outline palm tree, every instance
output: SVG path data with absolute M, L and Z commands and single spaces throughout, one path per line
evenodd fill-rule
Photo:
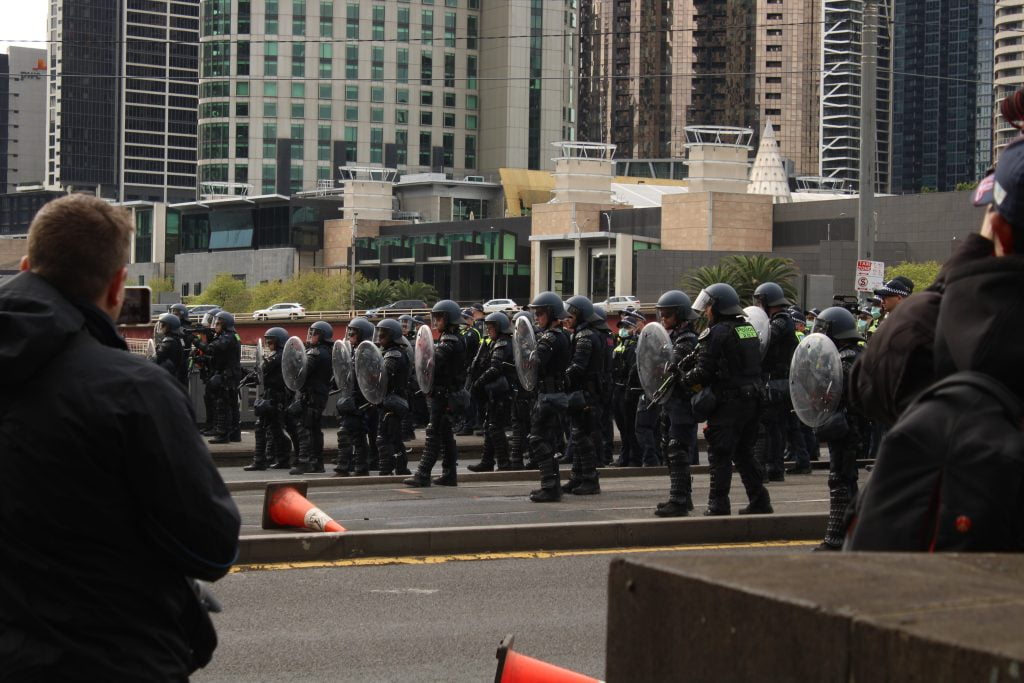
M 419 281 L 412 282 L 404 278 L 396 281 L 392 281 L 394 298 L 397 300 L 422 300 L 430 307 L 439 299 L 439 295 L 436 289 L 431 285 L 427 283 Z
M 358 281 L 356 285 L 356 304 L 357 308 L 364 309 L 376 307 L 389 303 L 395 298 L 394 293 L 394 285 L 392 281 L 388 280 L 379 281 L 377 280 L 366 280 L 364 281 Z
M 791 301 L 796 301 L 797 293 L 793 282 L 798 273 L 793 261 L 789 259 L 759 255 L 750 256 L 742 255 L 733 255 L 722 259 L 719 263 L 697 268 L 684 276 L 679 284 L 694 296 L 702 289 L 714 283 L 723 282 L 729 284 L 736 290 L 741 302 L 748 305 L 752 300 L 753 293 L 757 286 L 765 282 L 775 282 L 781 286 L 787 298 Z

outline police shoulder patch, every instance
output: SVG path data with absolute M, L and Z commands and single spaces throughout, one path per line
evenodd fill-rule
M 749 324 L 745 323 L 737 326 L 735 329 L 737 336 L 741 339 L 757 339 L 758 337 L 756 330 Z
M 388 358 L 399 358 L 403 356 L 401 350 L 397 348 L 391 348 L 384 352 L 383 357 Z
M 709 327 L 704 329 L 701 333 L 698 338 L 698 341 L 702 340 L 709 336 L 711 332 L 711 328 Z

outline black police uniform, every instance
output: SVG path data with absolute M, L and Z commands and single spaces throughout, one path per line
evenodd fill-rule
M 535 502 L 557 500 L 561 495 L 558 466 L 555 460 L 555 444 L 559 443 L 561 430 L 560 415 L 567 407 L 567 397 L 564 390 L 565 371 L 569 364 L 570 352 L 569 336 L 559 327 L 550 327 L 540 332 L 535 353 L 538 376 L 535 402 L 530 417 L 530 428 L 528 444 L 533 465 L 540 470 L 541 488 L 532 492 L 530 498 Z
M 439 456 L 442 460 L 442 475 L 434 479 L 434 483 L 452 486 L 457 485 L 456 471 L 458 455 L 451 416 L 453 400 L 460 400 L 460 391 L 464 385 L 466 372 L 466 345 L 465 338 L 455 325 L 450 325 L 435 342 L 434 351 L 435 363 L 433 385 L 427 399 L 429 421 L 426 430 L 424 450 L 416 473 L 405 482 L 411 486 L 427 486 L 431 484 L 430 473 Z
M 770 497 L 763 483 L 763 471 L 753 456 L 752 449 L 757 436 L 758 420 L 758 400 L 761 377 L 760 344 L 754 327 L 738 317 L 719 314 L 720 318 L 699 337 L 693 360 L 684 377 L 684 382 L 691 386 L 710 387 L 716 399 L 715 407 L 708 418 L 705 433 L 709 450 L 710 489 L 707 515 L 726 515 L 730 513 L 729 494 L 733 463 L 740 474 L 750 503 L 741 513 L 771 512 Z
M 510 334 L 500 334 L 497 339 L 481 346 L 474 367 L 481 367 L 479 375 L 472 384 L 471 398 L 485 406 L 484 447 L 481 462 L 469 468 L 474 471 L 492 471 L 496 463 L 499 470 L 510 470 L 509 445 L 505 432 L 510 404 L 514 363 L 511 338 Z
M 293 413 L 297 413 L 297 428 L 299 439 L 299 448 L 290 474 L 304 474 L 308 472 L 323 472 L 323 436 L 321 424 L 322 414 L 326 405 L 332 376 L 331 344 L 322 341 L 312 345 L 306 350 L 307 374 L 303 387 L 299 391 L 292 408 Z
M 155 363 L 167 370 L 183 385 L 187 384 L 187 357 L 182 337 L 181 332 L 171 332 L 163 336 L 157 348 Z
M 765 429 L 764 464 L 765 474 L 770 481 L 784 481 L 784 460 L 789 418 L 792 412 L 792 404 L 789 392 L 789 370 L 793 354 L 798 344 L 794 322 L 788 311 L 779 311 L 772 316 L 770 322 L 770 340 L 761 366 L 766 384 L 766 399 L 761 408 L 761 421 Z
M 336 403 L 336 408 L 339 419 L 339 427 L 337 434 L 338 452 L 334 472 L 340 476 L 347 476 L 351 473 L 357 476 L 365 476 L 369 474 L 369 420 L 377 420 L 376 408 L 365 399 L 357 382 L 353 382 L 351 393 L 339 398 Z
M 468 380 L 465 389 L 469 389 L 472 382 L 476 379 L 477 371 L 475 371 L 477 358 L 482 349 L 486 346 L 487 339 L 474 323 L 466 326 L 461 332 L 466 344 L 466 376 Z M 480 423 L 484 406 L 471 398 L 469 404 L 458 420 L 455 429 L 459 435 L 471 435 L 473 431 Z
M 222 330 L 210 344 L 205 345 L 204 351 L 209 355 L 210 378 L 208 384 L 213 388 L 216 441 L 223 442 L 240 440 L 240 426 L 238 388 L 242 376 L 241 365 L 241 343 L 234 330 Z
M 595 329 L 602 343 L 603 367 L 597 378 L 598 382 L 599 399 L 597 403 L 600 409 L 600 414 L 595 412 L 598 428 L 597 438 L 595 442 L 598 463 L 607 466 L 613 462 L 612 447 L 614 432 L 614 423 L 612 401 L 613 396 L 612 369 L 615 341 L 610 329 L 609 330 L 604 322 L 600 322 L 601 327 Z
M 292 399 L 292 393 L 284 383 L 281 364 L 282 350 L 276 348 L 273 353 L 265 356 L 261 367 L 257 370 L 262 375 L 262 396 L 254 400 L 254 412 L 256 416 L 255 434 L 255 451 L 253 463 L 247 469 L 261 470 L 271 466 L 280 469 L 288 467 L 291 444 L 285 432 L 285 410 Z
M 684 515 L 693 509 L 692 496 L 692 478 L 690 472 L 696 429 L 696 421 L 691 406 L 691 389 L 685 382 L 677 382 L 671 394 L 661 407 L 667 440 L 665 451 L 670 477 L 670 493 L 668 503 L 658 509 L 661 516 L 671 516 Z M 668 331 L 672 345 L 672 366 L 681 367 L 685 359 L 689 358 L 697 346 L 697 337 L 687 321 L 683 321 Z
M 614 420 L 620 435 L 621 449 L 615 464 L 620 467 L 641 465 L 640 448 L 637 442 L 635 427 L 636 411 L 639 394 L 630 390 L 630 374 L 635 374 L 637 360 L 636 355 L 637 340 L 633 336 L 621 337 L 613 351 L 612 368 L 612 381 L 613 385 L 612 404 Z
M 203 398 L 205 421 L 203 434 L 208 435 L 217 434 L 216 421 L 216 387 L 210 385 L 212 374 L 211 363 L 212 359 L 205 349 L 215 339 L 215 333 L 211 328 L 197 327 L 190 337 L 192 349 L 190 356 L 190 365 L 198 370 L 199 378 L 203 386 Z
M 409 410 L 406 392 L 410 371 L 409 357 L 401 345 L 389 341 L 388 345 L 382 349 L 384 372 L 387 377 L 387 394 L 378 408 L 378 423 L 376 443 L 379 456 L 380 475 L 392 475 L 396 469 L 405 470 L 405 451 L 402 439 L 402 420 Z
M 568 402 L 568 414 L 571 427 L 572 461 L 570 480 L 562 486 L 565 491 L 580 494 L 599 493 L 598 450 L 593 438 L 602 439 L 598 430 L 599 409 L 594 409 L 601 399 L 607 355 L 605 337 L 587 322 L 579 322 L 572 335 L 570 346 L 570 360 L 566 372 L 566 388 L 569 393 Z

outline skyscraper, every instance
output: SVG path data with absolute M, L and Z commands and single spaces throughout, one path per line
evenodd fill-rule
M 54 188 L 99 189 L 100 194 L 124 201 L 137 200 L 177 201 L 195 198 L 199 13 L 198 0 L 49 0 L 49 61 L 47 123 L 47 185 Z
M 974 181 L 991 162 L 993 0 L 904 0 L 894 3 L 892 191 L 898 193 L 920 192 L 924 188 L 942 191 L 954 190 L 958 183 Z
M 11 47 L 8 54 L 0 54 L 0 193 L 14 192 L 18 183 L 42 183 L 44 179 L 45 109 L 45 96 L 46 50 L 42 49 L 19 47 Z
M 996 0 L 994 8 L 994 59 L 993 72 L 994 100 L 997 102 L 1011 95 L 1024 85 L 1024 72 L 1021 67 L 1021 63 L 1024 59 L 1024 43 L 1021 32 L 1024 27 L 1024 0 Z M 997 109 L 993 113 L 993 159 L 997 158 L 999 153 L 1021 133 L 1005 121 Z M 985 36 L 981 34 L 979 38 L 983 40 Z

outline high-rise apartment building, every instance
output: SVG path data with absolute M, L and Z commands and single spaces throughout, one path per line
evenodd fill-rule
M 1008 97 L 1024 85 L 1024 0 L 996 0 L 994 6 L 994 55 L 993 74 L 994 100 L 997 102 Z M 1001 151 L 1021 133 L 1005 121 L 997 109 L 993 113 L 993 159 L 996 159 Z M 984 34 L 980 34 L 979 40 L 984 38 Z
M 44 179 L 45 131 L 45 96 L 46 50 L 12 46 L 7 54 L 0 54 L 0 194 L 13 192 L 19 183 L 42 183 Z
M 992 71 L 992 52 L 993 0 L 903 0 L 894 4 L 892 180 L 890 189 L 895 193 L 915 193 L 925 189 L 951 191 L 959 183 L 972 182 L 991 162 L 992 88 L 990 82 Z
M 580 137 L 585 140 L 617 144 L 616 158 L 681 158 L 684 154 L 686 125 L 743 126 L 761 132 L 769 119 L 775 128 L 782 155 L 792 159 L 799 174 L 818 173 L 818 109 L 820 70 L 821 0 L 724 0 L 671 2 L 643 0 L 582 0 L 580 10 Z
M 551 143 L 573 133 L 571 101 L 571 50 L 565 49 L 567 28 L 576 22 L 571 0 L 488 2 L 484 11 L 480 0 L 393 1 L 374 0 L 209 0 L 203 3 L 200 111 L 200 183 L 248 183 L 255 191 L 287 194 L 338 182 L 340 165 L 385 166 L 407 173 L 446 172 L 457 178 L 489 174 L 504 166 L 550 168 Z
M 823 0 L 821 96 L 821 131 L 820 176 L 846 181 L 846 187 L 859 190 L 861 134 L 861 67 L 864 0 Z M 876 37 L 876 88 L 875 99 L 876 129 L 875 142 L 876 150 L 875 169 L 876 191 L 889 192 L 891 164 L 891 114 L 892 44 L 890 32 L 892 0 L 875 0 L 878 13 Z
M 50 44 L 46 121 L 47 131 L 46 185 L 55 188 L 98 188 L 101 195 L 122 200 L 180 201 L 195 198 L 197 141 L 199 0 L 49 0 L 48 33 Z

